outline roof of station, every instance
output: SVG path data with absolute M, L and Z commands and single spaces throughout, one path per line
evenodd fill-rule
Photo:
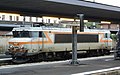
M 119 21 L 120 19 L 120 7 L 113 6 L 107 5 L 91 2 L 84 1 L 78 0 L 0 0 L 0 11 L 9 12 L 13 12 L 18 13 L 23 15 L 36 16 L 46 16 L 51 15 L 49 16 L 65 17 L 76 17 L 77 14 L 82 14 L 80 13 L 84 14 L 86 20 L 87 19 L 95 19 L 106 20 Z

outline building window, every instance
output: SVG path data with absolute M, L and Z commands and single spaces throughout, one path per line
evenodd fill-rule
M 36 17 L 36 22 L 38 22 L 38 17 Z
M 50 19 L 48 19 L 48 23 L 50 23 Z
M 2 20 L 5 20 L 5 15 L 2 15 Z
M 10 20 L 11 22 L 12 20 L 12 16 L 9 16 Z
M 56 19 L 55 21 L 54 19 L 54 23 L 57 23 Z
M 16 16 L 16 21 L 19 21 L 19 16 Z
M 14 15 L 14 20 L 12 21 L 16 21 L 16 17 Z
M 29 21 L 32 22 L 32 17 L 31 18 L 30 16 Z
M 27 21 L 26 20 L 25 16 L 23 16 L 23 22 Z

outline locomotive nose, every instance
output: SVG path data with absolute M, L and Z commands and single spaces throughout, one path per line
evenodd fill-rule
M 9 54 L 13 55 L 18 56 L 26 55 L 28 51 L 28 49 L 26 49 L 23 47 L 15 47 L 17 46 L 13 47 L 13 46 L 8 49 L 8 52 L 6 52 L 7 55 L 9 51 Z

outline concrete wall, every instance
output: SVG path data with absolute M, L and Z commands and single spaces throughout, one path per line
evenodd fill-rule
M 119 24 L 100 24 L 101 28 L 106 29 L 116 29 L 116 31 L 119 27 Z
M 7 49 L 9 48 L 8 41 L 11 37 L 12 39 L 12 36 L 0 36 L 0 54 L 4 54 Z

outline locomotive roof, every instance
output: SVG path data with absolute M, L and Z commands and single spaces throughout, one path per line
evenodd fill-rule
M 72 32 L 72 28 L 65 28 L 51 27 L 21 27 L 17 28 L 13 28 L 12 32 L 13 31 L 49 31 L 62 32 Z M 109 30 L 99 29 L 84 29 L 84 32 L 101 32 L 110 33 L 110 31 Z
M 69 28 L 63 28 L 51 27 L 18 27 L 20 28 L 15 28 L 11 31 L 73 31 Z

